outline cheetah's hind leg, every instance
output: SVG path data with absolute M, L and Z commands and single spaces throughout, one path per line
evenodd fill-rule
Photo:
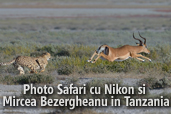
M 31 70 L 30 73 L 37 73 L 37 71 Z
M 25 74 L 23 67 L 22 67 L 19 65 L 17 69 L 20 71 L 20 75 Z

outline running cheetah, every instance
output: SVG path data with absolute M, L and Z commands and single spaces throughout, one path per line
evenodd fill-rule
M 13 64 L 15 68 L 16 66 L 17 68 L 20 72 L 20 76 L 21 74 L 25 74 L 23 67 L 29 67 L 27 68 L 31 69 L 30 73 L 37 73 L 36 69 L 37 70 L 40 69 L 41 71 L 39 72 L 44 72 L 45 70 L 46 65 L 47 67 L 48 61 L 51 57 L 50 53 L 43 53 L 41 56 L 37 57 L 21 56 L 19 56 L 14 59 L 10 62 L 4 63 L 0 63 L 0 66 L 4 65 L 8 65 Z

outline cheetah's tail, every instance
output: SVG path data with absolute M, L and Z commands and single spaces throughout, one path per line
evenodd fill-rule
M 9 65 L 15 62 L 15 59 L 9 62 L 5 63 L 2 63 L 4 62 L 0 63 L 0 66 L 5 65 Z

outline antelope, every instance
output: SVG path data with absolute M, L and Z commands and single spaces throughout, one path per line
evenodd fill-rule
M 144 44 L 141 39 L 135 38 L 134 34 L 133 32 L 133 37 L 134 39 L 139 41 L 140 42 L 135 44 L 137 44 L 137 46 L 125 45 L 121 47 L 117 48 L 113 48 L 107 45 L 102 45 L 96 50 L 95 51 L 91 58 L 88 60 L 86 61 L 88 62 L 95 63 L 100 57 L 103 61 L 105 59 L 111 62 L 116 61 L 122 61 L 126 60 L 130 58 L 134 58 L 140 61 L 144 62 L 145 60 L 141 59 L 143 58 L 149 60 L 151 63 L 151 59 L 148 58 L 140 54 L 139 53 L 143 52 L 149 54 L 150 52 L 147 48 L 146 42 L 146 38 L 142 37 L 138 31 L 140 37 L 143 39 L 144 39 Z M 92 60 L 96 54 L 97 56 L 97 57 L 93 62 Z

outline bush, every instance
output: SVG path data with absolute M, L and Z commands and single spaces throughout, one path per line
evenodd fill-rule
M 56 55 L 61 56 L 70 56 L 70 52 L 69 51 L 64 49 L 64 50 L 59 51 Z
M 14 84 L 14 78 L 12 76 L 8 75 L 7 76 L 1 77 L 0 76 L 0 81 L 1 83 L 11 85 L 9 84 Z
M 146 86 L 147 87 L 150 89 L 154 89 L 163 88 L 167 86 L 171 86 L 170 80 L 169 79 L 165 77 L 161 79 L 157 80 L 159 79 L 153 77 L 150 77 L 142 79 L 141 80 L 137 82 L 138 86 L 142 86 L 144 83 Z
M 48 84 L 53 83 L 54 79 L 54 77 L 48 75 L 34 74 L 33 75 L 29 75 L 15 76 L 16 77 L 8 75 L 0 78 L 0 82 L 4 84 L 27 84 L 31 83 L 35 84 L 37 83 L 41 83 L 46 84 L 44 83 Z
M 57 51 L 56 47 L 51 45 L 46 45 L 48 46 L 44 46 L 40 48 L 37 48 L 38 53 L 39 52 L 43 51 L 47 52 L 51 54 L 52 57 Z
M 64 66 L 60 66 L 57 70 L 58 74 L 61 75 L 68 75 L 72 74 L 74 69 L 73 66 L 67 65 L 62 65 Z
M 109 65 L 108 65 L 107 69 L 112 72 L 122 72 L 124 69 L 125 65 L 121 63 L 120 65 L 120 62 L 116 62 L 116 63 Z

